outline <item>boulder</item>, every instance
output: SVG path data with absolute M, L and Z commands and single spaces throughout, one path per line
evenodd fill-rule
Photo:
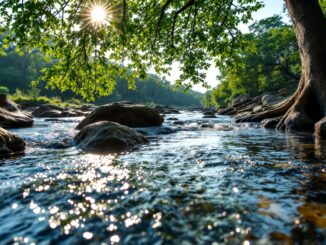
M 163 124 L 164 118 L 153 108 L 137 104 L 132 104 L 114 103 L 101 106 L 97 108 L 87 116 L 77 125 L 77 129 L 81 129 L 86 126 L 93 123 L 101 121 L 109 121 L 114 122 L 131 127 L 146 127 L 159 126 Z
M 74 139 L 77 146 L 87 151 L 90 151 L 98 153 L 114 153 L 119 152 L 126 151 L 138 145 L 148 143 L 148 139 L 141 134 L 126 126 L 114 122 L 104 121 L 91 124 L 82 128 L 80 132 L 76 135 Z
M 32 116 L 28 113 L 21 110 L 20 109 L 18 105 L 11 101 L 7 99 L 6 95 L 2 94 L 0 94 L 0 127 L 7 128 L 25 127 L 29 127 L 33 125 L 33 121 Z
M 164 114 L 180 114 L 180 111 L 177 109 L 173 107 L 164 105 L 157 105 L 153 108 L 156 109 L 159 113 Z
M 325 117 L 319 121 L 315 124 L 315 135 L 319 138 L 326 138 L 326 117 Z
M 4 129 L 0 128 L 0 155 L 1 157 L 15 154 L 23 153 L 25 149 L 26 145 L 26 143 L 19 137 L 14 134 L 11 133 Z
M 32 113 L 33 116 L 38 117 L 59 117 L 59 116 L 63 110 L 63 108 L 60 108 L 60 109 L 55 106 L 55 107 L 52 105 L 48 105 L 42 105 L 36 108 Z
M 74 117 L 85 116 L 85 113 L 80 110 L 76 109 L 71 109 L 67 108 L 65 109 L 55 105 L 47 104 L 46 105 L 42 105 L 36 108 L 32 113 L 35 117 L 42 118 L 50 118 L 69 117 Z
M 215 116 L 215 111 L 204 111 L 203 114 L 205 116 Z
M 274 94 L 267 94 L 262 97 L 262 104 L 265 106 L 270 107 L 279 103 L 285 100 L 286 99 L 287 99 L 286 97 L 276 94 L 272 95 Z

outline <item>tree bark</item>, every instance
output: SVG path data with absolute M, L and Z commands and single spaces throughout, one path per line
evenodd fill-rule
M 314 124 L 326 116 L 326 20 L 319 5 L 318 0 L 285 0 L 286 5 L 293 23 L 299 47 L 302 66 L 302 72 L 298 90 L 295 96 L 294 104 L 283 117 L 276 128 L 282 129 L 305 130 L 310 131 L 314 129 Z
M 291 98 L 281 105 L 269 111 L 260 113 L 247 118 L 243 118 L 242 121 L 260 121 L 267 118 L 282 116 L 277 126 L 278 129 L 308 131 L 313 131 L 316 123 L 326 116 L 326 19 L 317 0 L 284 0 L 292 21 L 298 43 L 300 53 L 302 68 L 301 78 L 297 90 Z

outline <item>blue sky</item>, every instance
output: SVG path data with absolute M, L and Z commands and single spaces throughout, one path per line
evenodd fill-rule
M 253 15 L 253 21 L 258 20 L 272 16 L 275 14 L 279 14 L 283 16 L 284 16 L 284 20 L 288 20 L 285 13 L 283 13 L 283 0 L 264 0 L 265 7 L 261 9 Z M 218 73 L 218 70 L 213 64 L 210 69 L 207 71 L 207 75 L 206 80 L 212 87 L 215 87 L 218 83 L 216 77 Z M 166 76 L 169 81 L 173 82 L 179 78 L 180 72 L 178 68 L 178 64 L 174 64 L 172 67 L 171 75 L 170 76 Z M 193 89 L 201 92 L 205 92 L 207 90 L 206 89 L 200 86 L 194 86 L 194 88 Z M 240 28 L 244 31 L 248 29 L 245 25 Z

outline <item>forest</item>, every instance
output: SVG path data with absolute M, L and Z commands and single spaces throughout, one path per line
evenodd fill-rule
M 205 94 L 204 105 L 224 106 L 237 97 L 245 95 L 252 97 L 257 96 L 266 92 L 274 92 L 280 90 L 285 90 L 288 95 L 292 94 L 295 90 L 297 86 L 301 71 L 301 66 L 299 52 L 295 35 L 291 25 L 284 23 L 281 16 L 275 16 L 261 20 L 253 24 L 249 27 L 250 33 L 245 35 L 246 46 L 244 50 L 238 53 L 234 60 L 229 60 L 235 65 L 226 65 L 220 68 L 220 74 L 218 78 L 220 82 L 218 86 Z
M 4 55 L 0 57 L 0 93 L 13 94 L 16 101 L 23 102 L 37 100 L 37 98 L 44 97 L 53 98 L 54 96 L 58 100 L 79 103 L 85 102 L 81 96 L 76 96 L 71 91 L 61 92 L 57 89 L 48 88 L 46 82 L 40 79 L 43 69 L 51 67 L 55 64 L 55 59 L 51 58 L 47 60 L 39 50 L 35 50 L 30 53 L 26 52 L 22 55 L 16 52 L 16 47 L 12 46 L 6 50 Z M 126 80 L 121 78 L 117 78 L 116 88 L 110 96 L 98 96 L 93 103 L 102 104 L 117 101 L 125 101 L 127 100 L 138 103 L 171 105 L 178 106 L 187 106 L 192 107 L 200 106 L 201 93 L 190 90 L 185 93 L 183 88 L 178 89 L 173 86 L 167 81 L 155 75 L 150 74 L 144 79 L 137 79 L 134 86 L 131 90 Z M 51 99 L 46 100 L 51 102 Z

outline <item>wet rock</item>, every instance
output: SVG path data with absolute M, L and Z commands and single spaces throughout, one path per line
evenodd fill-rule
M 58 106 L 54 105 L 47 104 L 45 105 L 39 106 L 39 107 L 35 109 L 32 113 L 35 117 L 42 118 L 46 118 L 44 117 L 51 118 L 70 117 L 74 117 L 85 116 L 85 113 L 80 110 L 76 109 L 62 108 Z
M 175 108 L 170 106 L 161 105 L 157 105 L 154 107 L 159 113 L 164 114 L 180 114 L 180 111 L 179 110 Z
M 215 126 L 212 124 L 203 124 L 199 126 L 202 128 L 212 128 Z
M 136 129 L 137 131 L 138 132 L 147 136 L 164 135 L 165 135 L 177 132 L 178 130 L 174 128 L 173 129 L 168 127 L 153 127 L 151 128 L 146 128 Z
M 43 118 L 41 117 L 57 118 L 61 117 L 62 116 L 62 112 L 57 110 L 48 110 L 50 111 L 45 111 L 36 115 L 33 113 L 35 116 L 36 117 Z
M 183 125 L 186 123 L 182 121 L 175 121 L 171 123 L 174 125 Z
M 62 117 L 74 117 L 85 116 L 85 113 L 81 111 L 77 110 L 66 110 L 68 111 L 63 111 L 61 114 Z
M 216 116 L 214 115 L 206 115 L 201 118 L 216 118 Z
M 205 116 L 215 116 L 215 111 L 204 111 L 203 114 Z
M 101 121 L 110 121 L 122 124 L 131 127 L 146 127 L 159 126 L 163 124 L 164 118 L 153 108 L 148 107 L 143 105 L 135 104 L 112 103 L 114 104 L 109 104 L 101 106 L 96 109 L 91 113 L 77 125 L 77 129 L 81 129 L 86 126 L 93 123 Z
M 76 135 L 74 139 L 77 145 L 81 148 L 87 151 L 91 151 L 101 153 L 110 153 L 126 151 L 138 145 L 147 143 L 148 139 L 143 135 L 128 127 L 114 122 L 104 121 L 94 123 L 86 126 L 82 128 L 80 132 Z
M 88 112 L 94 109 L 95 107 L 91 105 L 84 105 L 80 107 L 80 110 L 83 112 Z
M 1 157 L 15 154 L 23 153 L 25 149 L 26 145 L 26 144 L 21 138 L 16 135 L 11 133 L 8 131 L 4 129 L 0 128 L 0 155 Z
M 36 108 L 32 113 L 33 116 L 38 117 L 59 117 L 61 116 L 61 112 L 65 110 L 64 109 L 60 107 L 54 105 L 46 104 L 47 105 L 42 105 Z
M 172 117 L 165 119 L 170 121 L 174 120 L 178 120 L 178 118 Z
M 262 127 L 267 128 L 276 128 L 277 125 L 281 118 L 282 117 L 276 117 L 274 118 L 264 119 L 261 123 Z
M 18 105 L 8 99 L 7 99 L 6 95 L 2 94 L 0 94 L 0 127 L 7 128 L 25 127 L 29 127 L 33 125 L 33 121 L 32 116 L 28 113 L 21 110 Z
M 326 138 L 326 117 L 325 117 L 319 121 L 315 124 L 315 135 L 319 138 Z
M 45 144 L 45 148 L 52 149 L 65 149 L 70 147 L 74 144 L 73 143 L 72 141 L 68 139 L 64 139 L 64 140 L 56 142 L 50 142 Z

